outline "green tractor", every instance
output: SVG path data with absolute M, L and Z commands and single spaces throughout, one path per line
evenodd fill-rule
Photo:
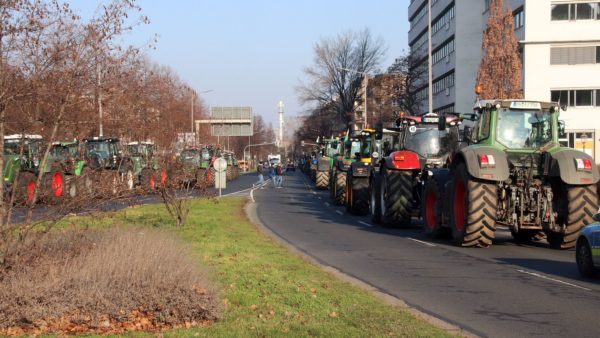
M 229 181 L 236 179 L 239 175 L 239 171 L 237 165 L 237 161 L 233 152 L 229 151 L 226 151 L 222 152 L 222 157 L 226 160 L 227 164 L 226 175 L 226 179 Z
M 550 245 L 555 248 L 573 248 L 581 228 L 593 221 L 592 217 L 598 208 L 598 197 L 595 184 L 599 181 L 599 174 L 592 157 L 583 152 L 559 146 L 559 134 L 564 133 L 564 125 L 558 120 L 560 108 L 557 103 L 519 100 L 487 100 L 478 102 L 472 117 L 473 127 L 465 131 L 464 137 L 468 145 L 453 154 L 449 168 L 434 169 L 425 189 L 423 214 L 428 227 L 433 231 L 449 227 L 456 245 L 468 247 L 486 247 L 492 244 L 497 226 L 507 227 L 518 241 L 530 240 L 543 230 Z M 445 126 L 440 124 L 439 129 L 443 130 Z
M 163 187 L 166 183 L 167 176 L 165 168 L 161 168 L 154 154 L 154 143 L 146 141 L 142 142 L 135 141 L 127 144 L 127 155 L 123 160 L 126 165 L 125 173 L 129 173 L 131 171 L 134 186 L 141 186 L 143 190 L 150 191 L 157 189 L 159 182 Z
M 195 147 L 188 147 L 181 152 L 178 161 L 182 167 L 183 175 L 182 182 L 187 185 L 195 183 L 197 186 L 206 185 L 206 184 L 210 185 L 212 180 L 214 180 L 214 169 L 211 167 L 214 160 L 215 149 L 209 146 L 205 146 L 201 148 Z
M 339 154 L 334 159 L 332 168 L 329 176 L 330 178 L 329 185 L 330 183 L 330 196 L 336 205 L 344 205 L 346 200 L 346 178 L 348 169 L 350 168 L 352 163 L 356 161 L 355 154 L 360 151 L 360 140 L 346 136 L 341 144 L 341 149 Z
M 95 171 L 94 178 L 94 190 L 98 192 L 98 188 L 106 188 L 100 193 L 108 196 L 113 196 L 117 195 L 123 191 L 132 191 L 134 187 L 134 183 L 133 166 L 130 161 L 126 161 L 119 149 L 119 139 L 110 137 L 91 137 L 83 140 L 85 147 L 85 158 L 88 164 L 89 168 Z
M 332 138 L 330 139 L 324 139 L 319 142 L 318 143 L 320 147 L 320 156 L 318 159 L 316 171 L 315 176 L 315 180 L 316 188 L 321 190 L 325 190 L 329 188 L 330 174 L 333 167 L 334 162 L 334 158 L 340 153 L 341 148 L 341 144 L 338 139 Z
M 58 142 L 54 142 L 51 147 L 49 155 L 49 163 L 53 166 L 60 166 L 63 172 L 66 184 L 66 190 L 70 198 L 81 197 L 83 193 L 89 196 L 93 195 L 93 183 L 90 170 L 83 156 L 80 142 L 77 139 L 72 141 Z
M 39 195 L 40 199 L 47 202 L 57 202 L 62 200 L 66 194 L 65 181 L 63 171 L 61 167 L 50 162 L 43 168 L 39 167 L 43 154 L 43 143 L 42 136 L 38 135 L 15 134 L 5 136 L 4 141 L 4 152 L 5 166 L 3 172 L 3 176 L 4 184 L 9 188 L 8 191 L 14 192 L 16 197 L 15 200 L 18 205 L 31 205 L 36 189 L 37 176 L 41 170 L 43 172 L 42 183 Z

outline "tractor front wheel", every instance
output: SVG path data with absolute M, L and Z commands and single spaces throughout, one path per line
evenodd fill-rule
M 347 210 L 351 213 L 355 215 L 366 215 L 368 212 L 369 195 L 368 190 L 368 177 L 363 177 L 357 178 L 352 176 L 351 175 L 346 184 L 346 204 Z
M 317 171 L 316 174 L 316 188 L 320 190 L 324 190 L 328 189 L 329 183 L 329 171 Z
M 452 193 L 453 205 L 451 209 L 452 214 L 450 218 L 452 233 L 455 243 L 460 246 L 469 247 L 487 247 L 491 245 L 495 232 L 497 197 L 497 186 L 492 183 L 488 183 L 471 177 L 463 163 L 457 166 L 454 177 L 454 186 Z
M 422 214 L 424 222 L 424 226 L 423 227 L 425 234 L 431 237 L 438 237 L 443 235 L 443 230 L 448 228 L 443 228 L 442 225 L 444 219 L 443 210 L 443 196 L 440 185 L 435 178 L 430 178 L 425 185 L 422 204 Z
M 337 205 L 344 205 L 344 204 L 346 197 L 346 172 L 341 171 L 337 171 L 335 177 L 334 186 L 335 184 L 334 191 L 334 203 Z
M 376 224 L 379 224 L 381 221 L 381 211 L 379 194 L 380 186 L 380 181 L 373 177 L 370 182 L 369 189 L 369 197 L 370 201 L 369 206 L 369 213 L 371 216 L 371 221 Z

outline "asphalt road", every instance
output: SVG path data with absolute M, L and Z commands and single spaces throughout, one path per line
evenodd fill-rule
M 484 249 L 458 248 L 443 240 L 431 240 L 424 235 L 418 225 L 410 229 L 388 229 L 372 225 L 367 217 L 358 217 L 346 214 L 344 208 L 332 205 L 327 191 L 318 191 L 301 172 L 284 175 L 284 189 L 276 189 L 270 184 L 262 190 L 253 190 L 253 197 L 257 204 L 257 214 L 262 223 L 281 238 L 321 262 L 365 282 L 386 293 L 402 299 L 415 308 L 453 324 L 476 335 L 494 337 L 600 337 L 600 325 L 597 321 L 600 308 L 600 280 L 584 280 L 579 277 L 574 258 L 574 250 L 559 251 L 548 248 L 545 242 L 519 246 L 513 242 L 508 231 L 498 230 L 493 247 Z M 236 184 L 249 183 L 250 179 L 246 176 Z

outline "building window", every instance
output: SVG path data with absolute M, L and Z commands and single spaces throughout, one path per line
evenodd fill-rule
M 600 63 L 600 59 L 598 55 L 600 52 L 600 46 L 586 46 L 584 47 L 551 47 L 551 56 L 550 65 L 565 65 L 588 64 Z
M 514 13 L 513 11 L 514 24 L 514 28 L 515 30 L 520 28 L 524 26 L 524 14 L 523 7 L 519 7 Z
M 600 89 L 578 89 L 574 90 L 551 90 L 551 101 L 555 102 L 559 102 L 560 105 L 564 105 L 574 107 L 581 107 L 600 106 Z
M 454 86 L 455 76 L 454 71 L 451 72 L 451 73 L 444 75 L 433 81 L 432 88 L 433 94 L 436 94 L 441 92 L 448 88 Z
M 427 13 L 427 1 L 425 1 L 413 16 L 413 17 L 410 18 L 410 22 L 411 30 Z
M 455 105 L 456 104 L 452 103 L 435 109 L 434 110 L 433 112 L 437 114 L 447 113 L 451 113 L 455 112 Z
M 593 19 L 600 20 L 600 2 L 590 2 L 586 3 L 580 3 L 558 4 L 553 4 L 551 11 L 551 21 L 560 21 L 569 20 L 573 21 L 578 20 L 591 20 Z
M 488 11 L 489 10 L 490 0 L 484 0 L 484 12 Z
M 593 90 L 577 90 L 575 95 L 576 106 L 593 106 L 592 102 Z
M 576 8 L 576 19 L 579 20 L 589 20 L 593 19 L 593 4 L 589 3 L 578 3 L 580 4 L 575 4 Z
M 434 64 L 440 61 L 446 57 L 453 52 L 454 52 L 455 48 L 454 37 L 453 37 L 448 41 L 447 41 L 440 47 L 434 50 L 432 54 L 432 63 Z
M 551 19 L 554 21 L 568 20 L 569 18 L 569 5 L 567 4 L 558 4 L 556 5 L 552 5 L 551 14 Z
M 452 4 L 445 9 L 443 13 L 439 15 L 437 19 L 433 21 L 432 26 L 432 34 L 434 34 L 447 24 L 454 18 L 455 14 L 455 7 L 453 2 Z

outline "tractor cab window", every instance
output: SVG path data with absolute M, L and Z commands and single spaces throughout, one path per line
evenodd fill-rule
M 453 128 L 448 128 L 443 131 L 438 130 L 437 125 L 422 125 L 418 126 L 411 126 L 409 129 L 404 142 L 404 148 L 413 151 L 422 157 L 429 158 L 429 157 L 434 158 L 442 156 L 448 153 L 458 140 L 458 136 L 457 133 L 452 131 Z
M 359 141 L 352 141 L 350 149 L 350 157 L 354 157 L 356 153 L 360 151 L 361 146 L 361 142 Z
M 181 156 L 184 162 L 188 163 L 199 164 L 200 162 L 200 155 L 198 151 L 194 149 L 190 149 L 182 151 Z
M 127 150 L 130 155 L 139 155 L 141 153 L 140 150 L 140 146 L 136 145 L 128 145 L 127 148 L 128 148 Z
M 7 155 L 12 155 L 19 154 L 20 152 L 21 144 L 20 140 L 6 140 L 4 144 L 4 154 Z M 23 152 L 26 152 L 27 147 L 25 147 Z
M 552 141 L 552 131 L 551 114 L 547 111 L 540 111 L 514 110 L 504 109 L 498 113 L 497 134 L 497 138 L 499 142 L 509 148 L 538 148 Z
M 209 150 L 205 148 L 206 149 L 202 149 L 201 155 L 203 160 L 207 160 L 210 159 L 210 155 Z
M 490 134 L 490 118 L 491 114 L 490 110 L 486 109 L 481 112 L 481 114 L 475 123 L 473 131 L 472 138 L 475 141 L 480 141 L 484 140 L 488 138 Z
M 109 147 L 108 143 L 102 142 L 89 142 L 87 145 L 88 150 L 90 151 L 107 153 L 108 155 L 109 151 Z
M 112 155 L 116 155 L 118 154 L 118 150 L 117 145 L 116 143 L 109 143 L 109 154 Z
M 366 137 L 365 137 L 361 143 L 361 152 L 360 150 L 361 157 L 368 157 L 371 155 L 373 143 L 373 138 L 370 136 Z

